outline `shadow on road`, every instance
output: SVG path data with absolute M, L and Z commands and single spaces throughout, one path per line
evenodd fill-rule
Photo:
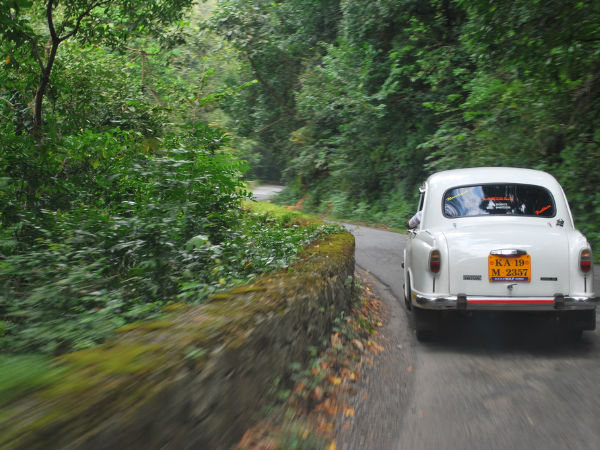
M 473 312 L 463 316 L 453 312 L 448 312 L 442 319 L 437 334 L 432 341 L 419 344 L 427 346 L 430 350 L 443 352 L 480 353 L 529 353 L 533 355 L 562 357 L 566 355 L 575 356 L 579 355 L 583 356 L 587 355 L 593 351 L 597 340 L 597 333 L 593 331 L 586 331 L 580 339 L 576 340 L 569 336 L 560 327 L 555 317 L 550 314 L 523 312 Z

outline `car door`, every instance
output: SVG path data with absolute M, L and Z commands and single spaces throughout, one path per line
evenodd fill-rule
M 405 297 L 408 297 L 409 293 L 409 283 L 411 283 L 410 275 L 413 257 L 413 250 L 415 239 L 421 231 L 421 222 L 413 229 L 408 229 L 408 241 L 404 251 L 404 271 L 405 293 Z M 425 201 L 425 188 L 421 187 L 419 190 L 419 199 L 417 211 L 415 213 L 423 212 Z

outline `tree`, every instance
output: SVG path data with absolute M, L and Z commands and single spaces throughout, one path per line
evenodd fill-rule
M 425 163 L 427 152 L 418 146 L 438 127 L 441 117 L 431 106 L 444 101 L 450 96 L 460 98 L 463 94 L 461 84 L 463 77 L 452 70 L 467 66 L 458 38 L 464 23 L 464 13 L 452 3 L 443 1 L 383 0 L 376 2 L 346 0 L 342 5 L 343 18 L 340 22 L 337 43 L 323 47 L 326 52 L 319 63 L 307 69 L 300 78 L 301 86 L 296 96 L 299 112 L 308 122 L 294 133 L 297 157 L 290 165 L 288 172 L 294 174 L 302 192 L 313 191 L 316 183 L 323 194 L 318 202 L 330 202 L 329 195 L 333 195 L 336 212 L 351 213 L 360 203 L 401 223 L 404 206 L 398 206 L 411 200 L 415 185 L 426 176 Z M 340 197 L 348 199 L 345 205 L 341 205 Z
M 240 72 L 245 79 L 256 79 L 259 83 L 225 105 L 225 110 L 234 118 L 236 131 L 243 136 L 253 139 L 262 166 L 254 172 L 260 177 L 271 179 L 280 177 L 282 168 L 290 158 L 289 134 L 301 126 L 305 119 L 297 113 L 295 93 L 299 86 L 299 76 L 306 67 L 316 63 L 314 56 L 320 52 L 319 41 L 331 42 L 335 40 L 340 13 L 338 0 L 291 0 L 283 2 L 232 0 L 220 0 L 218 10 L 210 22 L 210 27 L 231 43 L 238 52 L 243 65 Z M 239 80 L 231 80 L 235 84 L 239 84 Z
M 151 34 L 165 26 L 181 18 L 186 8 L 192 4 L 194 0 L 11 0 L 0 5 L 0 39 L 14 51 L 17 47 L 26 45 L 37 65 L 39 78 L 33 101 L 33 131 L 36 135 L 42 126 L 43 116 L 42 111 L 44 98 L 47 92 L 60 45 L 68 40 L 76 40 L 82 43 L 100 43 L 115 47 L 123 46 L 129 38 L 145 34 Z

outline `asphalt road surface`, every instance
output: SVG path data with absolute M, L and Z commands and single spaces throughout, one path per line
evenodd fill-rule
M 375 358 L 374 368 L 366 370 L 354 396 L 347 401 L 355 407 L 355 417 L 338 428 L 337 447 L 344 450 L 395 449 L 595 449 L 600 448 L 600 338 L 598 331 L 586 331 L 580 342 L 568 342 L 560 334 L 556 323 L 543 317 L 518 314 L 474 315 L 470 317 L 449 317 L 436 341 L 422 344 L 416 340 L 411 314 L 404 308 L 402 293 L 403 279 L 401 265 L 406 235 L 364 227 L 348 226 L 356 237 L 356 260 L 359 272 L 369 279 L 388 307 L 388 317 L 383 329 L 385 352 Z M 596 266 L 595 287 L 600 287 L 599 270 Z
M 284 186 L 274 185 L 263 185 L 257 187 L 253 189 L 253 197 L 258 201 L 265 201 L 269 199 L 278 193 L 283 190 Z

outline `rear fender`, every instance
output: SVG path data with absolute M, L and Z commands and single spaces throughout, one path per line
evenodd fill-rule
M 582 249 L 591 249 L 591 247 L 583 234 L 578 231 L 569 232 L 569 284 L 570 290 L 569 295 L 576 297 L 594 297 L 593 274 L 593 269 L 586 273 L 581 271 L 579 265 L 580 253 Z
M 427 231 L 422 231 L 417 234 L 412 243 L 412 255 L 410 267 L 408 269 L 412 286 L 412 291 L 416 293 L 430 295 L 449 295 L 449 267 L 448 250 L 445 237 L 440 233 L 433 234 Z M 439 249 L 441 258 L 441 270 L 436 274 L 431 272 L 429 268 L 429 262 L 430 254 L 433 249 Z

